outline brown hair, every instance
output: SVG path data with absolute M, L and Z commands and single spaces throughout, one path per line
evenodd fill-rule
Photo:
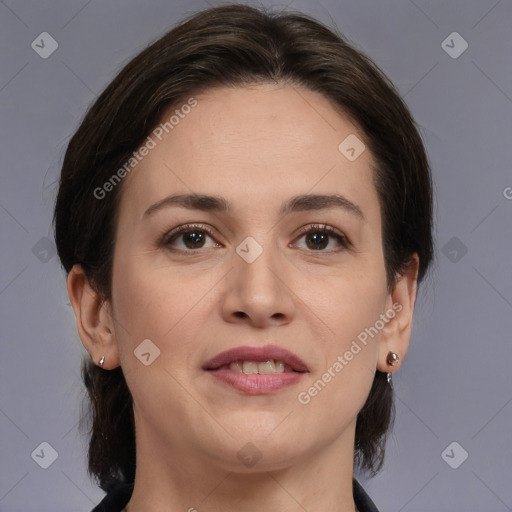
M 377 162 L 374 179 L 383 218 L 382 232 L 388 287 L 392 289 L 397 276 L 406 269 L 414 252 L 419 256 L 418 282 L 423 279 L 432 258 L 432 184 L 427 156 L 415 122 L 389 79 L 366 55 L 349 44 L 345 38 L 305 15 L 292 12 L 279 14 L 243 5 L 232 4 L 208 9 L 191 16 L 148 47 L 127 64 L 92 105 L 68 145 L 63 164 L 54 216 L 56 245 L 63 266 L 68 274 L 74 264 L 81 264 L 89 281 L 103 300 L 110 301 L 113 249 L 122 182 L 100 200 L 95 193 L 137 150 L 169 109 L 190 97 L 215 86 L 240 87 L 258 82 L 285 83 L 300 86 L 320 93 L 361 128 L 367 145 Z M 82 376 L 89 395 L 92 426 L 88 457 L 88 469 L 105 491 L 117 482 L 133 482 L 135 474 L 135 438 L 132 399 L 121 368 L 105 372 L 89 359 L 82 361 Z M 381 468 L 384 458 L 386 435 L 394 420 L 393 391 L 382 372 L 376 371 L 371 391 L 357 418 L 355 437 L 355 464 L 373 475 Z

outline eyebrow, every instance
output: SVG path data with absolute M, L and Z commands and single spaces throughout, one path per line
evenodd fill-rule
M 325 195 L 321 194 L 306 194 L 293 197 L 281 206 L 279 214 L 282 217 L 295 212 L 336 208 L 344 210 L 361 220 L 366 220 L 360 207 L 343 196 L 338 194 Z M 143 213 L 143 218 L 149 217 L 156 212 L 169 207 L 176 206 L 192 210 L 211 211 L 225 213 L 232 211 L 232 207 L 230 203 L 223 198 L 215 196 L 199 194 L 179 194 L 167 196 L 152 205 Z

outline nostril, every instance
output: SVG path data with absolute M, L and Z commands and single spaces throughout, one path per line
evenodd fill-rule
M 240 318 L 243 318 L 247 315 L 243 312 L 239 311 L 235 313 L 235 317 L 236 316 Z

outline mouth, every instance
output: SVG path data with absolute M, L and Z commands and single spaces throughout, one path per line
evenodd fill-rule
M 218 354 L 206 362 L 202 368 L 208 371 L 225 370 L 229 370 L 250 375 L 258 374 L 262 375 L 293 372 L 305 373 L 309 371 L 308 367 L 298 356 L 283 348 L 273 345 L 269 345 L 262 347 L 257 347 L 243 346 L 228 350 Z
M 239 360 L 230 363 L 229 365 L 224 365 L 209 371 L 224 370 L 230 370 L 239 373 L 243 373 L 247 375 L 253 375 L 257 374 L 261 375 L 293 372 L 297 372 L 299 370 L 294 370 L 291 366 L 279 360 L 269 360 L 260 362 L 256 361 L 243 360 Z
M 256 395 L 267 394 L 298 383 L 309 370 L 305 363 L 296 355 L 280 347 L 270 345 L 263 347 L 240 347 L 223 352 L 206 362 L 202 369 L 208 372 L 219 382 L 245 394 Z

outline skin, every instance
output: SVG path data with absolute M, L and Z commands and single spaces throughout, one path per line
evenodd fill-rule
M 364 133 L 346 117 L 340 115 L 323 95 L 291 86 L 262 84 L 243 88 L 216 88 L 196 97 L 198 104 L 142 161 L 124 181 L 114 252 L 112 302 L 102 303 L 77 264 L 68 275 L 68 290 L 82 342 L 96 363 L 104 356 L 106 372 L 121 365 L 133 397 L 136 427 L 137 471 L 133 496 L 127 508 L 129 512 L 178 510 L 259 512 L 263 510 L 354 512 L 352 489 L 355 422 L 371 388 L 375 370 L 394 372 L 401 366 L 409 344 L 416 291 L 417 256 L 391 292 L 387 288 L 381 232 L 382 220 L 376 191 L 372 181 L 374 160 L 368 148 L 354 161 L 349 161 L 337 147 L 351 133 L 364 140 Z M 206 360 L 223 351 L 241 345 L 259 346 L 277 344 L 297 354 L 309 367 L 299 384 L 268 394 L 246 395 L 219 382 L 200 368 Z M 316 396 L 307 405 L 298 402 L 298 393 L 308 390 L 349 347 L 358 334 L 375 323 L 395 302 L 403 307 Z M 279 210 L 283 203 L 300 194 L 339 194 L 360 208 L 364 219 L 341 207 L 299 211 L 280 217 Z M 232 203 L 230 212 L 190 210 L 176 205 L 143 215 L 150 206 L 171 194 L 193 193 L 219 196 Z M 191 250 L 190 233 L 165 246 L 158 244 L 163 234 L 189 222 L 211 228 L 214 238 L 204 232 L 204 245 Z M 312 235 L 300 234 L 298 229 L 317 224 L 331 226 L 351 241 L 346 248 L 332 235 L 319 251 L 311 244 Z M 254 262 L 248 264 L 235 250 L 247 236 L 253 237 L 264 250 Z M 160 356 L 146 367 L 133 353 L 143 339 L 149 339 L 160 349 Z M 262 456 L 251 468 L 241 462 L 236 454 L 250 441 Z M 385 362 L 389 350 L 400 355 L 400 363 L 392 367 Z

